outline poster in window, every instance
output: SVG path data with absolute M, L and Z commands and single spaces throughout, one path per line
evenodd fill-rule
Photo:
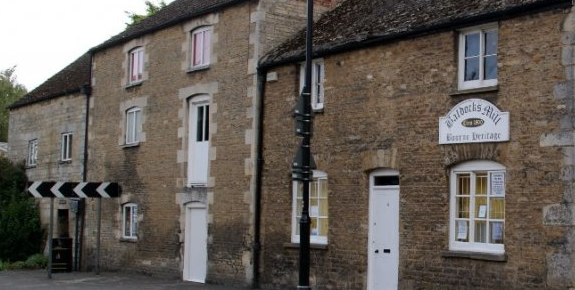
M 492 227 L 492 240 L 502 240 L 503 238 L 503 222 L 493 222 Z
M 505 177 L 504 172 L 492 172 L 491 175 L 491 194 L 495 196 L 504 196 L 505 194 Z
M 480 205 L 479 208 L 478 214 L 478 218 L 484 218 L 486 217 L 487 207 L 486 205 Z
M 463 240 L 467 239 L 467 221 L 463 221 L 459 220 L 461 221 L 457 221 L 457 239 L 459 240 Z

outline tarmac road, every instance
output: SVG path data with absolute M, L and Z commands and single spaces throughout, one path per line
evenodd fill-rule
M 184 282 L 180 280 L 160 278 L 128 273 L 101 273 L 97 275 L 92 272 L 52 273 L 52 279 L 48 279 L 47 270 L 27 270 L 25 271 L 4 271 L 0 272 L 0 290 L 16 290 L 20 289 L 33 290 L 39 289 L 46 290 L 83 290 L 87 289 L 100 290 L 142 290 L 161 289 L 176 290 L 180 289 L 205 290 L 227 290 L 250 289 L 248 288 L 203 284 L 188 282 Z

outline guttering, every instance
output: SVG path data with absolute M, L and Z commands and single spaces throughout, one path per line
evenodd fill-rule
M 264 105 L 265 85 L 267 78 L 267 71 L 258 69 L 257 70 L 257 88 L 256 95 L 258 106 L 256 110 L 258 118 L 257 122 L 256 157 L 255 187 L 254 200 L 254 230 L 253 253 L 253 268 L 252 289 L 260 289 L 260 265 L 261 243 L 261 213 L 262 179 L 262 175 L 264 162 L 263 153 L 263 138 L 264 134 L 263 130 L 264 114 Z
M 549 1 L 513 7 L 503 10 L 470 17 L 464 17 L 459 19 L 447 20 L 436 24 L 419 26 L 407 31 L 395 33 L 369 35 L 358 41 L 348 42 L 340 44 L 335 43 L 327 43 L 315 45 L 314 58 L 322 57 L 361 49 L 396 42 L 407 39 L 429 35 L 484 23 L 508 19 L 520 16 L 547 11 L 572 7 L 573 5 L 572 0 L 560 0 L 556 1 Z M 292 50 L 293 56 L 281 57 L 276 60 L 264 61 L 260 64 L 260 68 L 268 70 L 275 67 L 305 61 L 305 48 L 301 48 L 296 50 Z

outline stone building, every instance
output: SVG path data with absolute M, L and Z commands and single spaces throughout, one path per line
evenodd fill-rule
M 81 63 L 82 73 L 82 85 L 89 84 L 80 95 L 78 84 L 71 82 L 61 91 L 55 76 L 25 98 L 12 106 L 10 141 L 13 160 L 29 158 L 33 162 L 27 172 L 31 181 L 64 181 L 117 182 L 122 188 L 122 197 L 111 199 L 87 199 L 82 249 L 82 265 L 84 269 L 120 270 L 179 277 L 189 281 L 248 285 L 258 285 L 258 226 L 254 217 L 256 158 L 260 99 L 256 66 L 260 57 L 299 30 L 305 23 L 305 1 L 295 0 L 176 0 L 160 11 L 90 50 Z M 74 131 L 73 158 L 71 164 L 60 162 L 57 152 L 60 134 Z M 317 16 L 339 1 L 317 1 Z M 57 204 L 66 204 L 63 198 Z
M 9 146 L 8 157 L 15 162 L 24 162 L 26 166 L 26 174 L 30 180 L 62 181 L 77 182 L 82 181 L 85 173 L 85 141 L 87 98 L 89 91 L 90 65 L 90 54 L 84 54 L 71 64 L 10 106 L 9 132 L 8 141 Z M 73 237 L 82 230 L 75 227 L 76 217 L 70 210 L 70 200 L 60 200 L 56 205 L 54 215 L 56 217 L 54 237 Z M 47 228 L 49 223 L 49 200 L 40 200 L 42 224 Z
M 312 103 L 315 113 L 311 148 L 316 165 L 310 187 L 311 243 L 311 281 L 315 289 L 570 289 L 575 288 L 574 223 L 573 217 L 574 115 L 573 98 L 575 14 L 571 1 L 527 0 L 420 1 L 346 0 L 315 23 Z M 261 283 L 269 288 L 284 289 L 297 283 L 299 227 L 301 185 L 291 180 L 291 165 L 300 142 L 294 131 L 293 111 L 301 88 L 302 62 L 304 58 L 304 38 L 301 34 L 267 54 L 260 64 L 261 75 L 265 75 L 263 160 L 261 203 L 262 245 Z

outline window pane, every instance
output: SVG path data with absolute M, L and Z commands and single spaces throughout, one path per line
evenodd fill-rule
M 475 33 L 473 34 L 469 34 L 465 36 L 465 57 L 470 57 L 477 56 L 479 55 L 480 41 L 480 35 L 479 33 Z
M 205 106 L 204 115 L 205 113 L 204 122 L 204 141 L 208 141 L 209 139 L 209 105 L 207 105 Z
M 475 236 L 474 241 L 480 243 L 486 243 L 487 241 L 487 235 L 486 222 L 484 221 L 475 221 L 475 230 L 474 232 Z
M 498 39 L 498 32 L 497 30 L 493 30 L 485 33 L 485 55 L 492 55 L 497 53 Z
M 476 185 L 475 194 L 478 195 L 487 195 L 487 174 L 485 173 L 478 173 L 476 176 Z
M 457 177 L 458 186 L 457 191 L 457 195 L 469 195 L 470 193 L 470 175 L 468 174 L 459 174 Z
M 141 111 L 138 110 L 134 112 L 134 124 L 133 128 L 134 132 L 134 142 L 138 142 L 140 139 L 140 135 L 139 130 L 140 132 L 141 116 Z
M 319 235 L 322 236 L 327 236 L 328 232 L 328 219 L 326 218 L 320 218 L 322 219 L 318 219 L 319 223 Z
M 311 218 L 310 231 L 310 235 L 313 236 L 317 236 L 319 233 L 318 227 L 317 218 Z
M 309 194 L 310 200 L 313 199 L 317 199 L 319 194 L 318 189 L 318 187 L 319 185 L 317 180 L 313 180 L 315 181 L 310 182 L 310 190 Z
M 327 179 L 320 179 L 318 180 L 319 186 L 319 196 L 322 198 L 326 198 L 328 197 L 327 184 Z
M 374 185 L 377 186 L 386 186 L 399 185 L 399 177 L 397 176 L 375 176 L 374 179 Z
M 320 208 L 319 215 L 323 217 L 327 217 L 328 215 L 328 200 L 326 199 L 320 199 L 319 204 Z
M 456 230 L 455 228 L 456 234 L 456 240 L 462 242 L 468 242 L 468 234 L 469 226 L 468 221 L 462 220 L 457 220 L 456 223 Z
M 484 79 L 488 80 L 491 79 L 497 79 L 497 73 L 498 75 L 497 68 L 497 55 L 493 55 L 491 56 L 486 56 L 484 60 Z
M 491 222 L 490 225 L 490 233 L 491 231 L 490 243 L 501 244 L 505 243 L 504 242 L 504 223 L 502 222 Z
M 127 113 L 126 126 L 126 143 L 131 143 L 135 142 L 134 134 L 135 120 L 134 112 L 129 112 Z
M 457 205 L 456 218 L 469 218 L 469 197 L 457 197 Z
M 132 215 L 131 212 L 131 207 L 127 206 L 125 207 L 124 208 L 124 236 L 130 236 L 130 228 Z
M 207 30 L 203 32 L 203 46 L 202 59 L 203 63 L 201 64 L 209 64 L 210 60 L 210 49 L 211 41 L 210 39 L 211 35 L 211 31 L 209 30 Z
M 203 45 L 202 40 L 203 40 L 202 35 L 202 33 L 195 33 L 193 36 L 193 58 L 192 65 L 195 66 L 200 65 L 202 60 L 202 49 Z
M 491 198 L 490 201 L 490 209 L 489 218 L 492 219 L 504 219 L 505 206 L 504 199 L 502 198 Z
M 479 57 L 473 57 L 475 58 L 470 58 L 465 60 L 465 81 L 476 80 L 480 79 L 479 78 L 479 67 L 480 61 Z
M 204 107 L 202 106 L 198 106 L 197 109 L 197 120 L 196 129 L 197 127 L 196 134 L 196 141 L 200 142 L 203 141 L 203 131 L 204 125 L 203 127 L 204 113 Z

